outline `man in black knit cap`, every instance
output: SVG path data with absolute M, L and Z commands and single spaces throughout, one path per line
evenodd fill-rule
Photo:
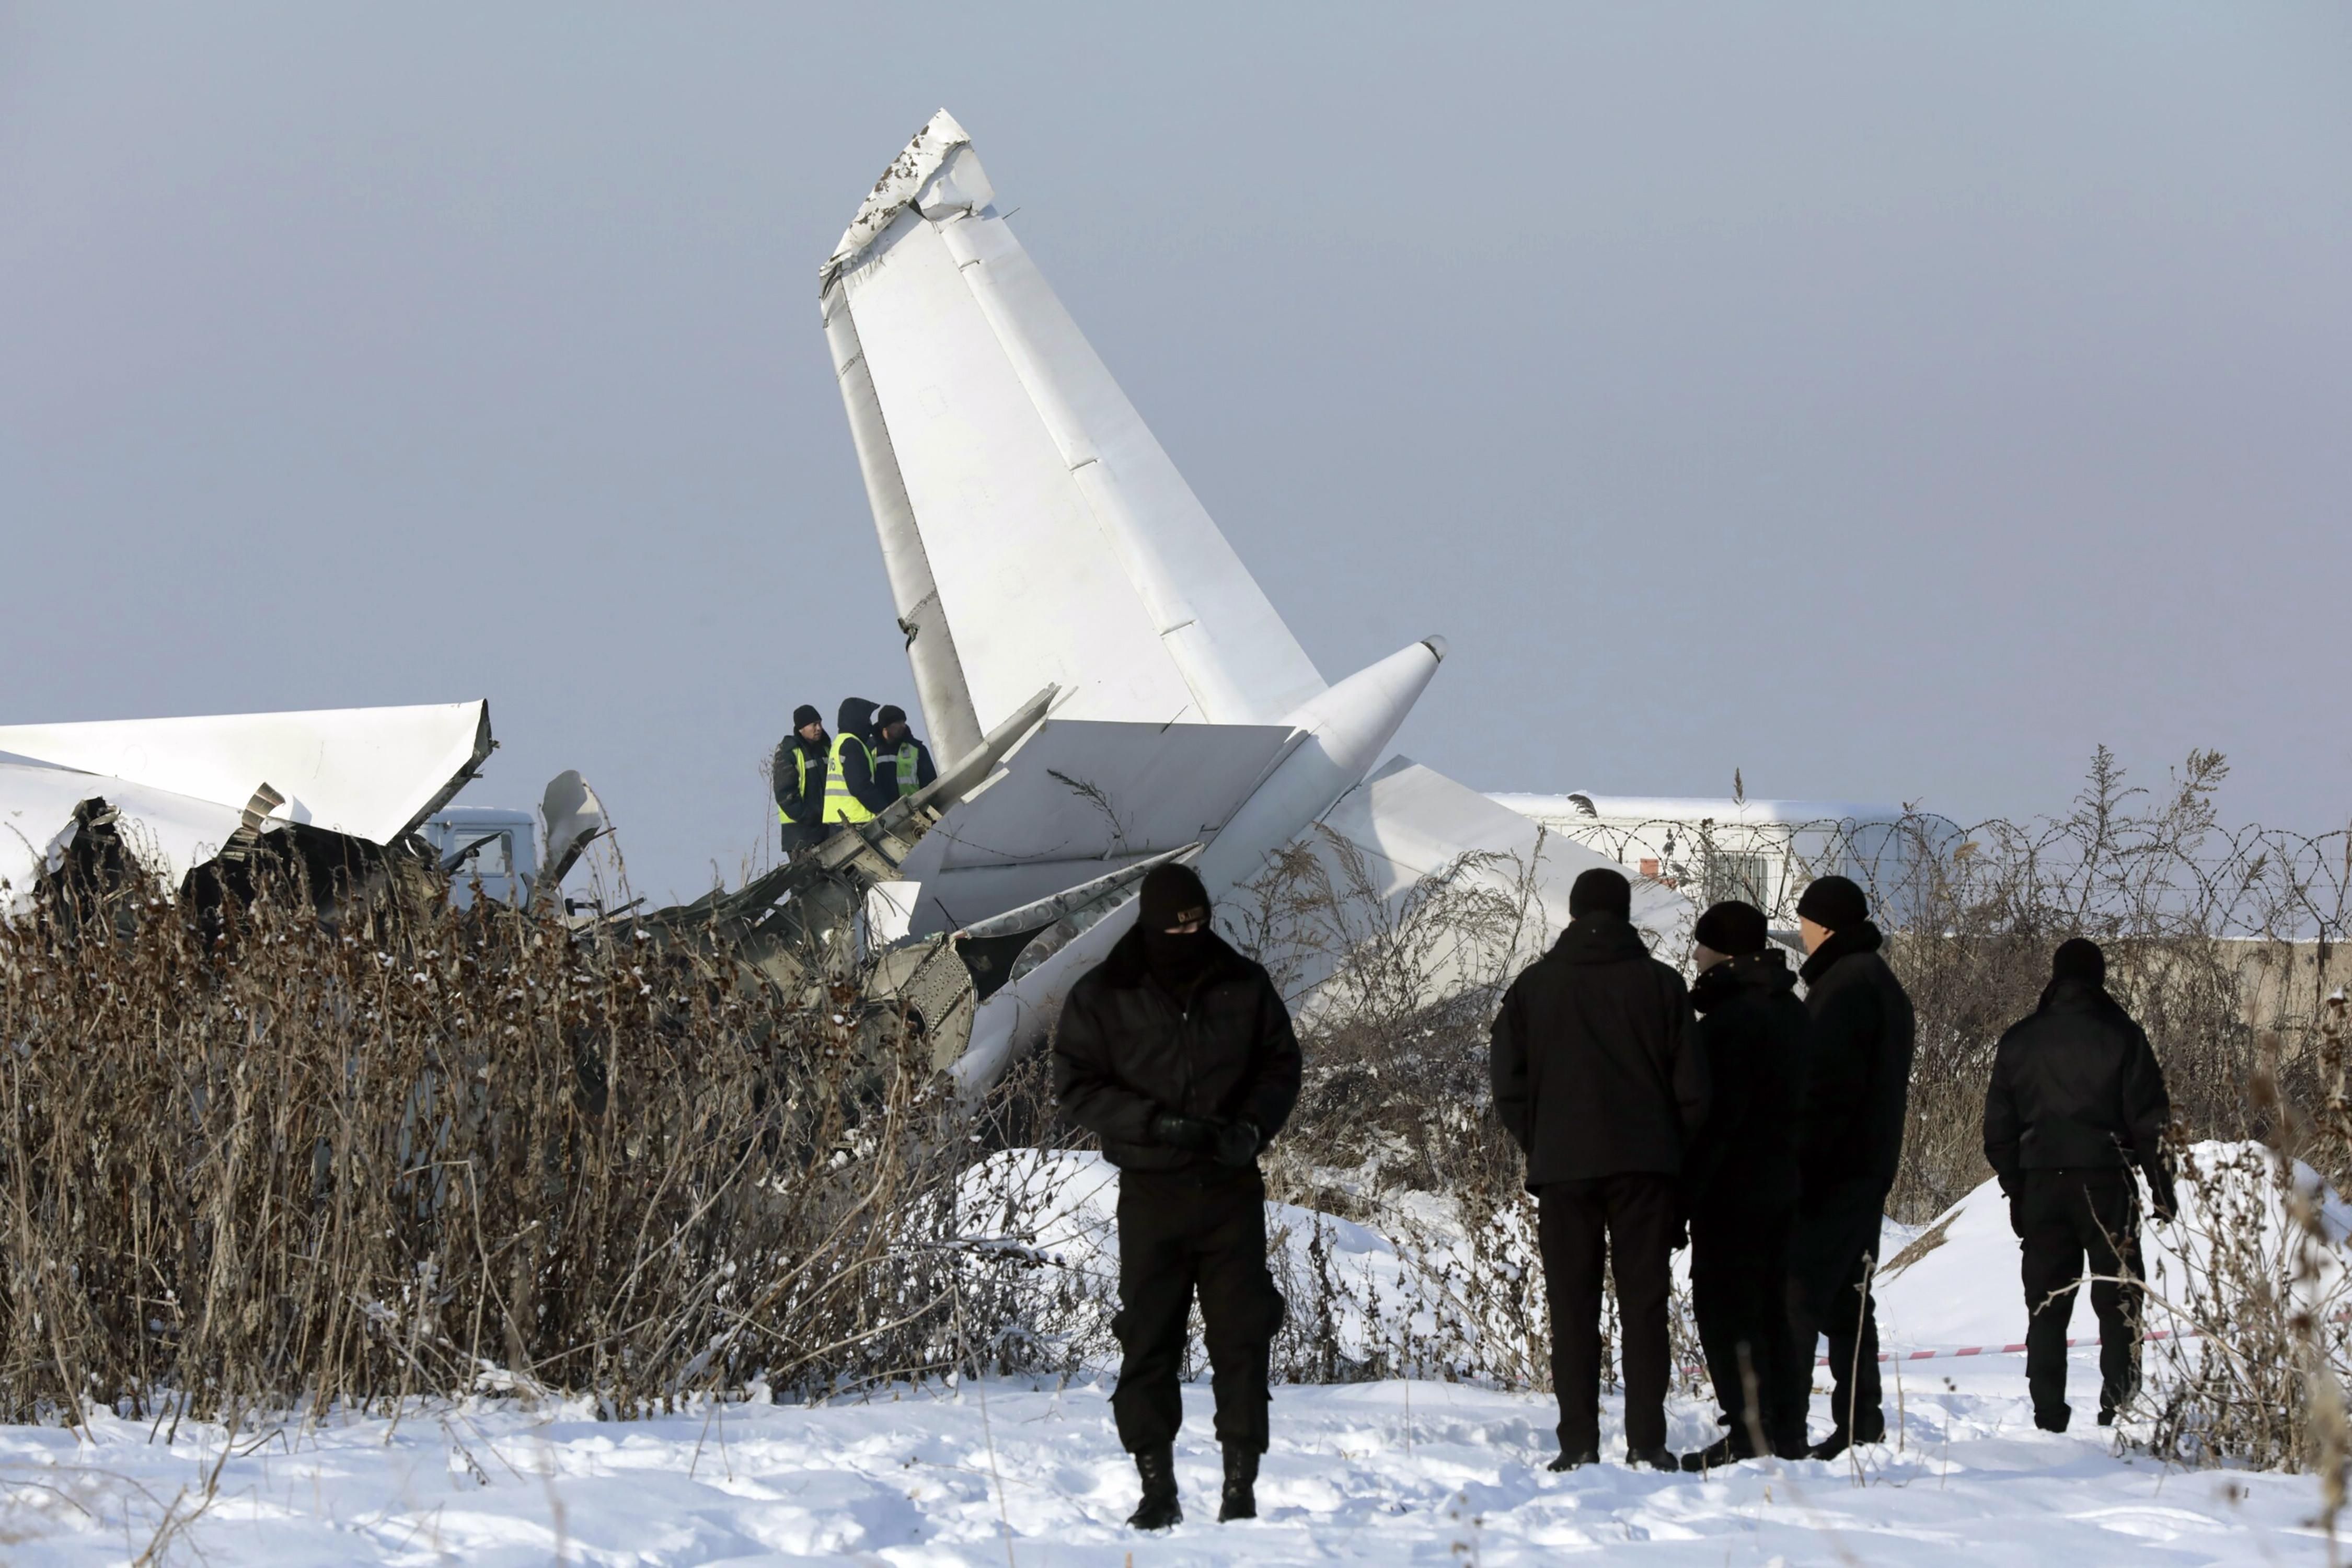
M 1707 1086 L 1704 1061 L 1692 1041 L 1687 992 L 1677 970 L 1654 959 L 1630 917 L 1631 886 L 1620 872 L 1597 867 L 1581 874 L 1570 889 L 1570 923 L 1552 948 L 1516 978 L 1491 1028 L 1490 1075 L 1497 1116 L 1527 1156 L 1527 1185 L 1538 1195 L 1539 1245 L 1550 1308 L 1553 1375 L 1560 1412 L 1559 1471 L 1597 1462 L 1601 1292 L 1604 1270 L 1612 1260 L 1622 1337 L 1628 1463 L 1675 1470 L 1679 1460 L 1666 1449 L 1664 1403 L 1669 1379 L 1669 1259 L 1678 1234 L 1676 1185 L 1686 1140 L 1706 1114 Z
M 828 831 L 822 819 L 831 742 L 815 707 L 805 703 L 797 706 L 793 716 L 793 731 L 778 744 L 772 763 L 772 784 L 781 824 L 782 847 L 787 857 L 823 840 Z
M 1157 867 L 1141 884 L 1136 926 L 1073 988 L 1057 1025 L 1053 1061 L 1056 1094 L 1068 1119 L 1099 1135 L 1106 1156 L 1119 1168 L 1120 1310 L 1112 1324 L 1124 1355 L 1112 1405 L 1120 1439 L 1138 1463 L 1143 1497 L 1129 1523 L 1138 1529 L 1167 1529 L 1182 1519 L 1172 1467 L 1172 1441 L 1183 1416 L 1180 1379 L 1190 1309 L 1197 1288 L 1213 1380 L 1216 1434 L 1224 1454 L 1221 1520 L 1255 1517 L 1254 1479 L 1268 1442 L 1269 1347 L 1286 1310 L 1265 1264 L 1265 1189 L 1256 1157 L 1291 1113 L 1300 1085 L 1301 1058 L 1286 1005 L 1265 973 L 1215 934 L 1204 886 L 1187 867 Z
M 2172 1178 L 2161 1141 L 2170 1121 L 2168 1093 L 2145 1032 L 2106 992 L 2104 952 L 2086 938 L 2062 942 L 2053 955 L 2053 975 L 2035 1013 L 2007 1030 L 1999 1044 L 1986 1102 L 1983 1148 L 2009 1200 L 2011 1224 L 2021 1243 L 2023 1284 L 2029 1313 L 2027 1375 L 2037 1426 L 2051 1432 L 2067 1429 L 2066 1331 L 2081 1275 L 2139 1278 L 2139 1201 L 2133 1166 L 2146 1172 L 2157 1216 L 2169 1220 L 2176 1207 Z M 2102 1281 L 2090 1288 L 2101 1334 L 2099 1426 L 2108 1426 L 2139 1385 L 2139 1288 Z
M 1776 1393 L 1796 1379 L 1810 1377 L 1810 1358 L 1792 1370 L 1786 1310 L 1788 1240 L 1799 1194 L 1796 1114 L 1810 1021 L 1785 954 L 1769 942 L 1766 916 L 1751 903 L 1728 900 L 1707 909 L 1694 928 L 1697 1037 L 1711 1083 L 1708 1116 L 1685 1158 L 1683 1195 L 1690 1233 L 1693 1311 L 1727 1434 L 1710 1448 L 1684 1457 L 1685 1469 L 1704 1469 L 1772 1452 L 1801 1458 L 1805 1437 L 1802 1405 L 1789 1417 L 1777 1407 Z
M 1916 1026 L 1912 1004 L 1879 951 L 1885 945 L 1860 887 L 1843 876 L 1826 876 L 1811 883 L 1798 903 L 1801 936 L 1809 956 L 1801 969 L 1809 1016 L 1805 1084 L 1799 1112 L 1800 1201 L 1790 1242 L 1788 1300 L 1792 1346 L 1780 1409 L 1794 1429 L 1801 1427 L 1817 1339 L 1826 1333 L 1832 1384 L 1832 1432 L 1809 1451 L 1816 1458 L 1836 1458 L 1853 1443 L 1874 1443 L 1885 1437 L 1874 1310 L 1867 1287 L 1878 1253 L 1885 1201 L 1895 1178 L 1905 1131 Z
M 874 716 L 873 773 L 877 791 L 891 800 L 911 795 L 936 780 L 936 767 L 926 745 L 912 735 L 904 710 L 894 704 L 884 704 Z

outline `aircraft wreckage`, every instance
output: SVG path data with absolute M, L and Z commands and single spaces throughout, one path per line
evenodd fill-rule
M 820 271 L 820 307 L 913 678 L 942 769 L 935 784 L 750 882 L 675 908 L 602 917 L 656 942 L 711 944 L 764 982 L 818 1005 L 843 984 L 862 985 L 871 1016 L 893 1013 L 919 1026 L 936 1065 L 967 1092 L 982 1091 L 1048 1030 L 1069 988 L 1133 923 L 1136 886 L 1153 864 L 1186 859 L 1220 900 L 1299 850 L 1391 901 L 1433 875 L 1485 880 L 1523 903 L 1533 932 L 1563 926 L 1570 882 L 1605 858 L 1419 763 L 1382 754 L 1446 655 L 1443 638 L 1424 637 L 1334 684 L 1314 666 L 1013 235 L 967 134 L 941 110 L 891 162 Z M 81 838 L 108 832 L 172 886 L 270 844 L 367 877 L 446 860 L 417 830 L 470 779 L 490 749 L 486 703 L 0 729 L 0 750 L 46 765 L 0 767 L 0 908 L 19 909 Z M 549 890 L 605 823 L 593 795 L 573 773 L 554 781 L 543 808 L 549 844 L 535 889 Z M 1690 906 L 1668 886 L 1637 883 L 1634 920 L 1662 940 L 1687 931 Z M 914 886 L 906 936 L 877 945 L 866 913 L 883 884 Z
M 194 902 L 240 893 L 265 867 L 301 870 L 324 912 L 357 891 L 425 892 L 434 887 L 426 872 L 461 868 L 469 845 L 444 856 L 418 830 L 472 779 L 494 747 L 486 701 L 467 703 L 0 727 L 0 752 L 27 761 L 0 763 L 0 916 L 16 917 L 34 906 L 45 883 L 78 874 L 101 892 L 139 872 Z M 534 892 L 551 892 L 606 825 L 601 804 L 575 771 L 551 780 L 542 802 L 546 843 Z

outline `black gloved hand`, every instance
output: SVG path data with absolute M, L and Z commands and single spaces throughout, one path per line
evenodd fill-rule
M 1263 1136 L 1256 1123 L 1244 1119 L 1216 1124 L 1218 1130 L 1213 1153 L 1218 1164 L 1237 1168 L 1253 1165 L 1263 1144 Z
M 1154 1115 L 1150 1125 L 1150 1131 L 1154 1142 L 1193 1153 L 1214 1154 L 1218 1149 L 1223 1123 L 1161 1110 Z
M 2158 1222 L 2169 1223 L 2176 1218 L 2178 1212 L 2178 1195 L 2171 1171 L 2162 1164 L 2152 1164 L 2147 1171 L 2149 1184 L 2151 1213 Z
M 2021 1196 L 2017 1191 L 2004 1187 L 2003 1194 L 2007 1205 L 2009 1220 L 2014 1236 L 2022 1240 L 2024 1234 L 2021 1215 Z
M 1689 1245 L 1688 1218 L 1685 1213 L 1677 1212 L 1672 1220 L 1669 1237 L 1671 1252 L 1681 1250 Z

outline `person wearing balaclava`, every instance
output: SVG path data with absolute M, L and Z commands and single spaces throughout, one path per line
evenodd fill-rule
M 2177 1203 L 2163 1140 L 2170 1121 L 2169 1093 L 2146 1034 L 2105 988 L 2105 955 L 2096 944 L 2079 936 L 2059 945 L 2038 1010 L 2009 1029 L 1999 1041 L 1986 1103 L 1983 1149 L 2009 1201 L 2011 1226 L 2021 1241 L 2022 1281 L 2029 1316 L 2026 1371 L 2036 1426 L 2053 1432 L 2065 1431 L 2072 1413 L 2065 1397 L 2067 1332 L 2079 1281 L 2088 1267 L 2094 1310 L 2101 1329 L 2099 1426 L 2109 1426 L 2139 1384 L 2140 1288 L 2109 1281 L 2141 1277 L 2139 1193 L 2133 1168 L 2146 1173 L 2156 1216 L 2168 1221 Z
M 1710 1447 L 1684 1457 L 1685 1470 L 1704 1470 L 1770 1453 L 1801 1458 L 1805 1436 L 1803 1406 L 1785 1414 L 1776 1406 L 1775 1392 L 1791 1380 L 1786 1305 L 1788 1241 L 1799 1194 L 1796 1102 L 1802 1087 L 1809 1019 L 1785 952 L 1769 941 L 1767 916 L 1755 905 L 1733 900 L 1709 907 L 1693 930 L 1695 980 L 1690 990 L 1711 1086 L 1708 1116 L 1686 1152 L 1681 1190 L 1690 1234 L 1692 1307 L 1704 1357 L 1717 1394 L 1725 1435 Z M 1810 1356 L 1794 1375 L 1810 1376 Z
M 829 768 L 831 743 L 815 706 L 804 703 L 798 706 L 793 714 L 793 730 L 776 747 L 771 771 L 772 790 L 780 818 L 782 848 L 787 857 L 821 842 L 828 831 L 823 820 L 825 784 Z
M 1620 1320 L 1628 1464 L 1674 1471 L 1680 1462 L 1665 1447 L 1664 1401 L 1670 1373 L 1668 1311 L 1671 1257 L 1680 1230 L 1676 1188 L 1686 1143 L 1706 1115 L 1708 1089 L 1704 1060 L 1691 1038 L 1691 1007 L 1679 971 L 1652 957 L 1641 931 L 1630 921 L 1631 884 L 1615 869 L 1594 867 L 1570 887 L 1570 922 L 1551 949 L 1516 977 L 1491 1027 L 1490 1078 L 1497 1117 L 1526 1155 L 1526 1184 L 1538 1199 L 1538 1238 L 1550 1310 L 1552 1373 L 1559 1411 L 1559 1454 L 1549 1468 L 1563 1471 L 1598 1462 L 1601 1294 L 1605 1272 L 1613 1276 Z
M 1225 1463 L 1220 1521 L 1255 1517 L 1254 1482 L 1268 1444 L 1269 1351 L 1286 1308 L 1265 1265 L 1265 1189 L 1256 1157 L 1288 1118 L 1300 1089 L 1301 1058 L 1287 1009 L 1264 968 L 1234 951 L 1211 926 L 1211 903 L 1200 878 L 1185 866 L 1160 865 L 1142 880 L 1135 926 L 1072 989 L 1056 1027 L 1051 1065 L 1063 1114 L 1097 1135 L 1118 1173 L 1119 1310 L 1112 1323 L 1123 1357 L 1111 1403 L 1121 1444 L 1135 1457 L 1143 1493 L 1129 1526 L 1165 1530 L 1181 1521 L 1171 1449 L 1182 1415 L 1181 1379 L 1190 1309 L 1197 1293 L 1213 1377 L 1214 1426 Z
M 1780 1408 L 1794 1422 L 1809 1404 L 1815 1345 L 1825 1334 L 1832 1384 L 1831 1433 L 1808 1451 L 1816 1458 L 1833 1458 L 1853 1444 L 1883 1442 L 1885 1433 L 1874 1303 L 1868 1286 L 1877 1260 L 1885 1203 L 1898 1172 L 1916 1027 L 1911 1001 L 1880 952 L 1885 942 L 1859 885 L 1835 874 L 1811 882 L 1797 904 L 1801 939 L 1809 955 L 1800 970 L 1809 1017 L 1805 1082 L 1799 1110 L 1800 1200 L 1790 1240 L 1787 1306 L 1792 1342 Z

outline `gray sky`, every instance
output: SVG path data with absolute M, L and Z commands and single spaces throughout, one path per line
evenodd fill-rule
M 6 543 L 0 719 L 38 721 L 488 698 L 503 748 L 467 804 L 530 804 L 554 770 L 578 765 L 604 795 L 640 888 L 693 893 L 773 837 L 757 769 L 797 700 L 912 700 L 870 521 L 816 318 L 814 271 L 884 163 L 943 103 L 968 126 L 1024 241 L 1328 678 L 1434 630 L 1454 651 L 1399 743 L 1480 788 L 1727 794 L 1736 764 L 1754 794 L 1918 802 L 1962 816 L 2062 808 L 2100 741 L 2151 782 L 2192 744 L 2231 755 L 2225 815 L 2320 831 L 2352 815 L 2343 677 L 2352 411 L 2352 10 L 2337 5 L 1446 8 L 981 7 L 105 6 L 0 5 L 0 537 Z

